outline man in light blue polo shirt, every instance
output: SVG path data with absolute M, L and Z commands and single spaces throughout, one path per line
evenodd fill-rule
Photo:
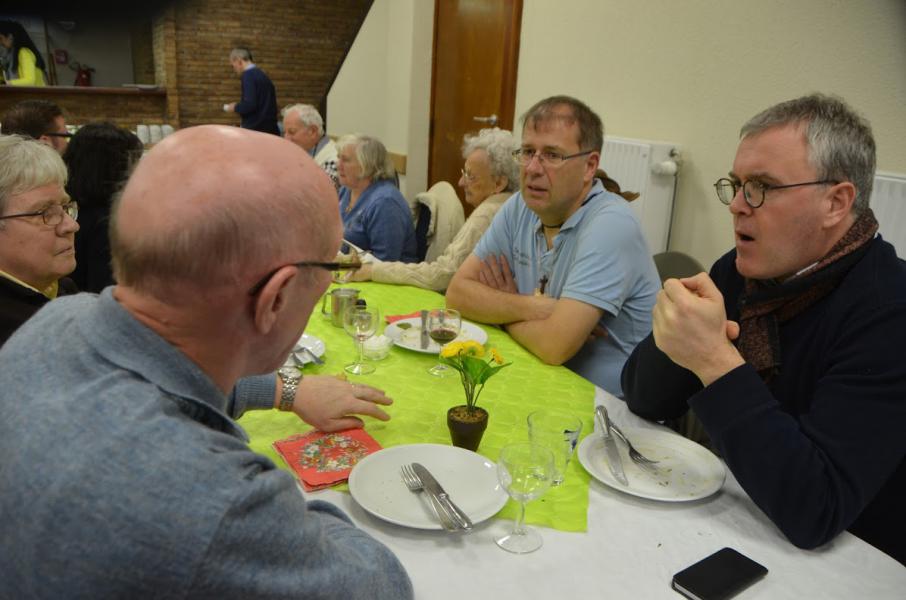
M 455 275 L 447 291 L 447 305 L 460 310 L 465 317 L 486 323 L 503 324 L 512 337 L 548 364 L 563 364 L 611 393 L 621 397 L 620 372 L 630 352 L 651 330 L 651 312 L 661 285 L 640 226 L 624 198 L 606 191 L 595 177 L 604 140 L 601 119 L 583 103 L 568 96 L 556 96 L 537 103 L 523 117 L 522 145 L 516 156 L 521 165 L 521 190 L 504 205 L 475 249 Z

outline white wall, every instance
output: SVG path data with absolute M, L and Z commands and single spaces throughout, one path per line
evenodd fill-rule
M 730 213 L 716 198 L 711 184 L 731 168 L 740 127 L 749 117 L 775 103 L 814 91 L 839 94 L 871 121 L 878 146 L 879 169 L 906 173 L 906 31 L 906 3 L 902 0 L 684 0 L 564 0 L 525 0 L 516 107 L 519 114 L 540 98 L 559 93 L 571 94 L 585 101 L 601 115 L 609 135 L 676 142 L 684 148 L 685 160 L 678 193 L 671 248 L 689 253 L 708 265 L 733 245 Z
M 328 96 L 328 134 L 335 135 L 356 132 L 372 135 L 381 140 L 389 150 L 407 156 L 407 175 L 401 178 L 400 186 L 404 196 L 409 197 L 426 189 L 431 65 L 431 51 L 433 43 L 433 3 L 423 0 L 375 0 Z
M 728 210 L 715 199 L 712 183 L 731 168 L 740 126 L 755 113 L 775 103 L 814 91 L 839 94 L 871 121 L 878 146 L 878 169 L 906 174 L 906 1 L 897 0 L 634 0 L 524 0 L 516 105 L 518 115 L 542 97 L 562 93 L 578 96 L 602 115 L 608 134 L 681 143 L 686 161 L 680 178 L 671 248 L 688 252 L 707 265 L 732 246 L 732 228 Z M 409 196 L 426 188 L 433 4 L 430 0 L 376 0 L 328 98 L 329 133 L 338 134 L 356 130 L 379 136 L 393 151 L 409 155 L 404 193 Z

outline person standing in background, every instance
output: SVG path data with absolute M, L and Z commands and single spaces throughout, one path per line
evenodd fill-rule
M 22 25 L 14 21 L 0 20 L 0 45 L 6 49 L 9 55 L 8 69 L 2 74 L 8 85 L 19 86 L 46 86 L 46 65 L 38 49 Z
M 234 48 L 230 54 L 230 63 L 236 74 L 240 76 L 241 82 L 241 102 L 225 104 L 223 108 L 227 112 L 235 112 L 240 115 L 242 128 L 280 135 L 277 125 L 277 108 L 275 87 L 266 74 L 252 62 L 251 52 L 245 48 Z

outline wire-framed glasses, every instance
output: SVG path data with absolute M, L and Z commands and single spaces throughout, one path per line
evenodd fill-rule
M 64 214 L 70 216 L 73 220 L 77 220 L 78 214 L 78 204 L 75 200 L 64 204 L 56 204 L 49 206 L 43 210 L 0 216 L 0 220 L 15 218 L 41 216 L 44 223 L 49 226 L 56 226 L 62 222 Z
M 559 166 L 565 161 L 573 158 L 590 154 L 595 150 L 589 150 L 567 155 L 555 151 L 547 150 L 536 150 L 529 148 L 520 148 L 512 152 L 513 157 L 523 166 L 528 166 L 531 162 L 533 158 L 538 157 L 539 163 L 543 166 L 555 167 Z
M 464 180 L 470 183 L 474 182 L 478 177 L 474 174 L 468 171 L 463 168 L 461 171 L 461 175 Z
M 726 178 L 721 178 L 714 185 L 719 200 L 726 205 L 730 205 L 741 187 L 745 201 L 751 208 L 759 208 L 764 202 L 767 191 L 805 186 L 830 184 L 835 185 L 840 182 L 833 180 L 822 180 L 782 185 L 771 185 L 755 180 L 749 180 L 742 183 Z
M 285 266 L 294 266 L 299 268 L 306 267 L 314 267 L 332 271 L 356 270 L 361 268 L 363 264 L 359 261 L 351 262 L 329 262 L 303 261 L 281 266 L 274 269 L 257 282 L 249 291 L 249 296 L 255 296 L 267 283 L 274 275 L 277 271 Z

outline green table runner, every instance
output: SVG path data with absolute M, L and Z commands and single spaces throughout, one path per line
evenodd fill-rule
M 548 408 L 567 410 L 583 417 L 583 437 L 592 431 L 594 385 L 565 368 L 546 365 L 512 340 L 507 333 L 493 326 L 480 325 L 489 335 L 487 346 L 496 348 L 511 365 L 490 379 L 478 403 L 490 413 L 489 423 L 478 452 L 496 462 L 500 448 L 509 442 L 527 440 L 526 416 L 535 409 Z M 350 376 L 350 380 L 379 387 L 395 400 L 386 410 L 393 418 L 387 423 L 365 417 L 365 429 L 384 447 L 416 443 L 451 444 L 446 422 L 446 410 L 452 406 L 464 403 L 464 395 L 458 376 L 435 377 L 426 372 L 437 360 L 434 356 L 394 347 L 386 359 L 373 363 L 378 368 L 372 375 Z M 527 507 L 526 521 L 568 531 L 586 531 L 589 477 L 575 457 L 570 463 L 564 485 L 552 489 Z M 413 287 L 371 283 L 354 283 L 343 286 L 357 288 L 370 305 L 381 308 L 382 317 L 445 306 L 443 295 Z M 294 415 L 275 411 L 250 411 L 239 421 L 251 438 L 250 446 L 256 451 L 268 456 L 282 468 L 288 468 L 271 446 L 274 441 L 312 429 Z M 314 313 L 305 331 L 322 339 L 326 346 L 324 366 L 306 365 L 305 374 L 337 374 L 357 356 L 353 341 L 341 328 L 333 327 L 326 316 Z M 517 505 L 511 501 L 496 517 L 511 519 L 516 517 Z

